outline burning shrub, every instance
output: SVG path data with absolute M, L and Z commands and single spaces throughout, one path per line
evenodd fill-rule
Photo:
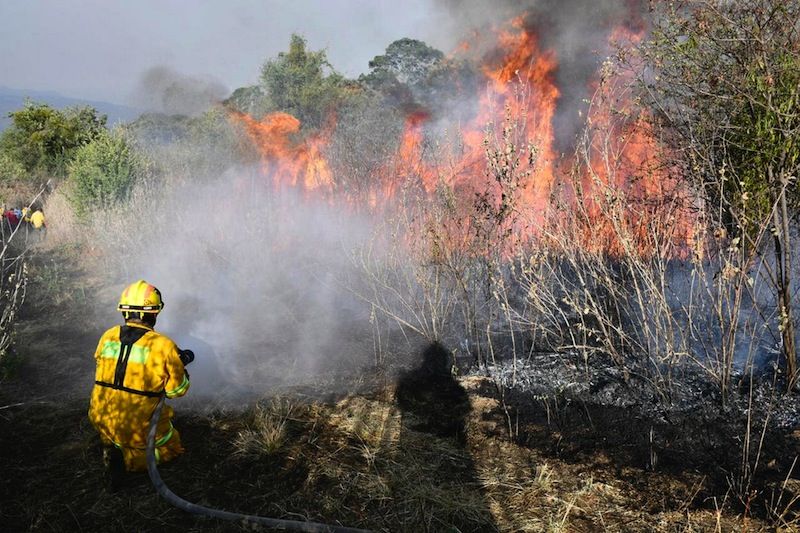
M 798 377 L 794 292 L 796 229 L 795 223 L 798 200 L 796 178 L 800 172 L 800 116 L 797 105 L 800 76 L 798 19 L 800 4 L 775 0 L 749 0 L 741 2 L 684 2 L 661 6 L 653 38 L 643 47 L 642 92 L 674 150 L 670 162 L 691 186 L 698 200 L 710 207 L 704 211 L 711 229 L 720 229 L 730 236 L 727 245 L 741 251 L 742 261 L 718 275 L 762 282 L 764 293 L 771 292 L 771 302 L 760 308 L 770 333 L 780 338 L 778 344 L 786 372 L 786 383 L 791 390 Z M 754 281 L 736 288 L 737 298 L 763 300 L 765 296 L 754 289 Z

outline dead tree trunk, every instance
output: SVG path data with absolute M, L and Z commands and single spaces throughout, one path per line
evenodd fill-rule
M 786 194 L 788 183 L 786 176 L 781 176 L 779 192 L 773 216 L 774 227 L 773 231 L 775 247 L 775 255 L 777 271 L 777 293 L 778 299 L 780 328 L 782 343 L 782 354 L 785 360 L 787 379 L 787 387 L 790 392 L 794 388 L 797 378 L 797 364 L 794 321 L 792 307 L 791 278 L 791 244 L 788 217 L 788 208 Z M 773 170 L 769 168 L 768 172 L 771 183 L 775 183 Z

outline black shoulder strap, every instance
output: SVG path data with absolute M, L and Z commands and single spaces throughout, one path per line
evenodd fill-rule
M 149 331 L 143 328 L 133 327 L 125 325 L 120 327 L 120 353 L 117 362 L 113 385 L 116 387 L 123 387 L 128 361 L 133 344 L 140 340 L 143 335 Z

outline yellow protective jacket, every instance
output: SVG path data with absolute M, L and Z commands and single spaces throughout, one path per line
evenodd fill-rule
M 115 326 L 106 331 L 99 341 L 95 354 L 96 364 L 96 376 L 90 404 L 89 417 L 104 442 L 109 445 L 113 444 L 122 450 L 127 470 L 133 471 L 146 469 L 146 442 L 150 419 L 163 393 L 170 399 L 184 395 L 189 387 L 189 377 L 180 358 L 178 348 L 172 340 L 144 325 L 128 323 L 123 326 Z M 156 457 L 161 462 L 167 461 L 183 452 L 179 435 L 172 425 L 171 419 L 173 414 L 171 407 L 165 406 L 158 424 L 156 438 Z
M 35 229 L 41 229 L 45 224 L 45 219 L 44 215 L 41 211 L 37 210 L 30 216 L 29 220 Z

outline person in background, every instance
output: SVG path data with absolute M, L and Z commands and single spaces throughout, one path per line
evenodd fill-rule
M 42 240 L 46 237 L 46 233 L 47 229 L 45 216 L 41 208 L 37 208 L 28 218 L 29 224 L 34 230 L 37 236 L 38 240 Z
M 19 224 L 20 219 L 17 213 L 18 210 L 12 208 L 4 212 L 4 219 L 7 225 L 7 229 L 12 232 L 16 229 Z

